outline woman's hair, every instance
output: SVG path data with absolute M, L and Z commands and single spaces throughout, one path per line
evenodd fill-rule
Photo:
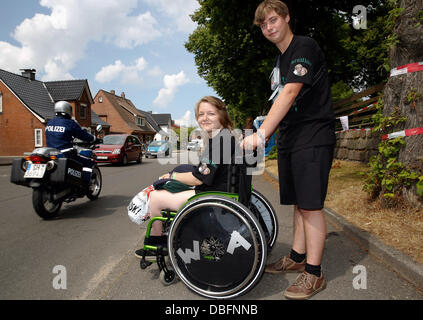
M 218 98 L 213 96 L 205 96 L 197 102 L 195 112 L 196 119 L 198 120 L 199 112 L 199 108 L 201 103 L 206 102 L 211 104 L 216 107 L 219 116 L 219 120 L 222 126 L 227 129 L 232 130 L 233 128 L 233 123 L 228 114 L 226 106 L 224 102 Z
M 254 24 L 258 26 L 259 26 L 264 22 L 265 16 L 269 11 L 274 10 L 279 15 L 284 18 L 288 15 L 289 15 L 289 10 L 286 4 L 283 2 L 279 0 L 264 0 L 257 8 L 255 14 Z

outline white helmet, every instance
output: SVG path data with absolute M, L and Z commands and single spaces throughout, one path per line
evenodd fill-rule
M 59 113 L 69 115 L 67 116 L 72 117 L 72 105 L 69 103 L 65 101 L 60 101 L 56 102 L 54 107 L 54 111 L 56 114 Z

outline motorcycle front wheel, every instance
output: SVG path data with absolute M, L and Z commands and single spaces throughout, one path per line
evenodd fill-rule
M 56 202 L 52 202 L 50 196 L 51 192 L 45 187 L 41 187 L 39 188 L 33 189 L 32 200 L 34 209 L 39 216 L 45 220 L 49 220 L 54 218 L 58 215 L 62 205 L 62 201 Z
M 93 169 L 90 180 L 88 189 L 87 196 L 90 200 L 95 200 L 98 198 L 102 188 L 102 176 L 100 171 L 98 167 L 96 165 Z

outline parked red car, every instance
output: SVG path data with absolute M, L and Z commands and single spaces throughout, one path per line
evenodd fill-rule
M 135 161 L 138 163 L 142 163 L 142 147 L 140 141 L 136 136 L 125 134 L 111 134 L 103 137 L 103 144 L 100 144 L 98 148 L 94 151 L 96 156 L 94 160 L 98 163 L 117 163 L 125 165 L 130 161 Z

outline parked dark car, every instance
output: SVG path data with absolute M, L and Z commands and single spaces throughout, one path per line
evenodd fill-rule
M 135 136 L 126 134 L 111 134 L 103 137 L 103 144 L 99 145 L 98 149 L 94 150 L 96 157 L 95 159 L 97 163 L 118 163 L 124 165 L 131 161 L 136 161 L 137 163 L 141 163 L 143 154 L 142 151 L 142 147 L 139 138 Z
M 171 146 L 169 142 L 167 141 L 152 141 L 148 146 L 145 152 L 145 154 L 146 158 L 153 157 L 155 157 L 170 156 L 172 151 L 171 150 Z

